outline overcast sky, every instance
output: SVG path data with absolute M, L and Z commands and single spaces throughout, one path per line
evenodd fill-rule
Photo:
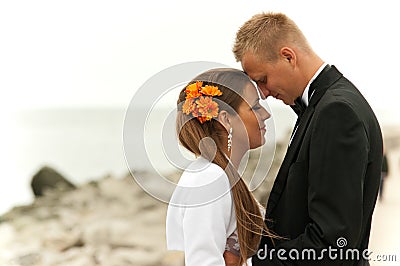
M 333 64 L 357 85 L 375 109 L 395 110 L 400 97 L 398 81 L 400 56 L 398 50 L 400 46 L 398 26 L 400 22 L 396 1 L 383 0 L 379 1 L 303 1 L 294 0 L 256 1 L 208 0 L 201 1 L 50 1 L 1 1 L 0 6 L 0 64 L 1 110 L 37 107 L 80 106 L 127 106 L 136 89 L 154 74 L 170 66 L 190 61 L 204 60 L 217 62 L 240 68 L 239 64 L 235 62 L 231 49 L 237 29 L 254 14 L 264 11 L 282 11 L 289 15 L 301 28 L 316 52 L 327 62 Z
M 400 97 L 399 78 L 400 47 L 399 32 L 400 18 L 397 1 L 391 0 L 370 1 L 340 0 L 330 1 L 312 0 L 245 0 L 158 1 L 146 0 L 113 1 L 57 0 L 4 1 L 0 1 L 0 157 L 6 197 L 12 199 L 11 194 L 19 194 L 9 185 L 14 182 L 14 188 L 24 178 L 15 174 L 19 155 L 15 148 L 17 127 L 14 120 L 14 113 L 22 109 L 65 107 L 111 107 L 126 108 L 139 87 L 156 73 L 174 65 L 192 61 L 212 61 L 239 68 L 240 64 L 236 63 L 231 50 L 236 32 L 242 24 L 254 14 L 265 11 L 281 11 L 290 16 L 302 29 L 315 51 L 327 62 L 334 65 L 358 87 L 382 119 L 400 125 L 397 108 Z M 271 105 L 283 105 L 279 102 L 269 99 Z

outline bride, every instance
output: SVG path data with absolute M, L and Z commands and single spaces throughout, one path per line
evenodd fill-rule
M 185 169 L 171 198 L 168 208 L 166 222 L 167 245 L 169 250 L 182 250 L 185 254 L 185 265 L 191 266 L 224 265 L 247 265 L 251 263 L 250 257 L 255 254 L 262 234 L 275 237 L 265 226 L 263 209 L 253 196 L 237 170 L 245 152 L 265 144 L 266 121 L 271 115 L 260 105 L 256 88 L 245 73 L 237 69 L 221 68 L 207 71 L 194 78 L 180 93 L 178 101 L 177 124 L 177 134 L 181 145 L 195 155 L 196 159 Z

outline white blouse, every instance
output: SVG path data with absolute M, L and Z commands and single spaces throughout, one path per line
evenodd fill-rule
M 230 185 L 227 175 L 221 167 L 201 157 L 192 162 L 189 166 L 183 173 L 174 192 L 168 207 L 166 222 L 166 230 L 167 248 L 170 250 L 180 250 L 185 252 L 185 265 L 190 266 L 221 266 L 225 265 L 223 256 L 227 239 L 236 230 L 236 223 L 235 212 L 230 190 Z

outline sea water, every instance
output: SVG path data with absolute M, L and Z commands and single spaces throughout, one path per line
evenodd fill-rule
M 125 158 L 124 149 L 123 132 L 126 108 L 51 108 L 53 109 L 27 110 L 16 113 L 11 124 L 3 125 L 3 137 L 6 131 L 7 137 L 2 138 L 3 148 L 0 152 L 3 163 L 0 190 L 1 199 L 0 204 L 0 214 L 17 205 L 31 203 L 33 196 L 30 187 L 30 182 L 33 175 L 43 166 L 50 166 L 77 185 L 109 175 L 116 177 L 123 177 L 131 170 L 156 170 L 162 172 L 174 171 L 172 163 L 163 157 L 161 135 L 162 125 L 167 114 L 175 111 L 162 108 L 152 110 L 150 115 L 138 111 L 137 115 L 148 115 L 150 119 L 145 128 L 141 125 L 124 125 L 132 127 L 134 132 L 130 138 L 134 143 L 144 141 L 138 137 L 145 129 L 146 149 L 152 165 L 148 165 L 142 153 L 138 152 L 137 157 L 133 158 L 135 169 L 129 169 Z M 289 108 L 280 108 L 272 110 L 274 122 L 267 125 L 274 128 L 275 136 L 268 141 L 278 141 L 285 138 L 293 125 L 295 116 Z M 272 128 L 266 129 L 271 132 Z

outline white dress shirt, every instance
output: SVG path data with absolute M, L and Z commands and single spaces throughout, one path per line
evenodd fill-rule
M 328 64 L 324 62 L 316 72 L 310 80 L 307 85 L 303 92 L 302 96 L 302 100 L 308 107 L 309 101 L 308 93 L 309 91 L 310 85 L 321 72 L 325 67 Z M 311 94 L 310 98 L 310 100 L 312 96 Z M 315 92 L 314 90 L 313 94 Z
M 309 105 L 309 101 L 314 93 L 316 91 L 314 90 L 311 96 L 309 97 L 308 98 L 309 89 L 311 84 L 315 79 L 321 72 L 325 67 L 327 64 L 328 63 L 323 63 L 320 67 L 315 73 L 308 83 L 303 92 L 302 96 L 302 100 L 305 104 L 307 106 Z M 298 125 L 297 125 L 289 141 L 289 147 L 297 131 Z

